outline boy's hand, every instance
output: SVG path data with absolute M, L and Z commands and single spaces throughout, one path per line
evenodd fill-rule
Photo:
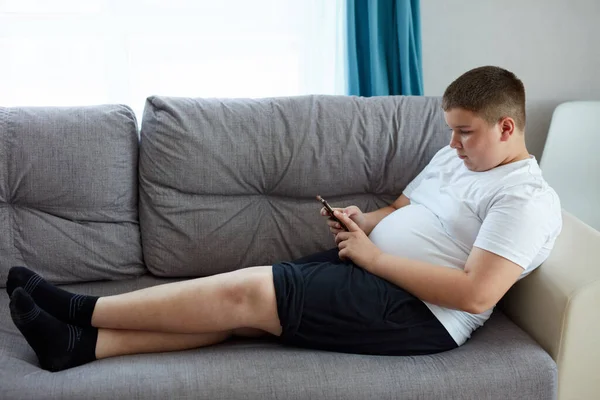
M 333 208 L 334 212 L 335 211 L 345 212 L 356 224 L 360 229 L 364 231 L 363 225 L 364 227 L 366 220 L 364 213 L 356 206 L 352 205 L 345 208 Z M 338 232 L 345 232 L 345 230 L 341 227 L 337 221 L 330 217 L 325 207 L 322 207 L 320 213 L 323 216 L 327 217 L 327 223 L 330 228 L 330 232 L 335 236 Z
M 366 270 L 369 270 L 370 266 L 374 265 L 379 256 L 383 253 L 368 237 L 364 232 L 352 219 L 338 211 L 334 209 L 334 215 L 344 223 L 348 227 L 349 232 L 342 231 L 336 234 L 335 240 L 339 250 L 339 256 L 341 260 L 349 259 Z

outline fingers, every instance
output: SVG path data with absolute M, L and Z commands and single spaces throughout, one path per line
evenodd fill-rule
M 341 226 L 336 220 L 332 218 L 325 208 L 326 207 L 322 207 L 319 213 L 323 216 L 328 216 L 328 218 L 326 222 L 329 227 L 330 227 L 330 231 L 332 234 L 336 234 L 340 232 L 344 231 Z M 334 210 L 338 210 L 340 209 L 334 208 Z
M 341 224 L 334 220 L 330 220 L 326 222 L 328 223 L 328 225 L 332 228 L 340 230 L 341 228 L 342 230 Z
M 328 216 L 330 215 L 326 208 L 324 207 L 322 207 L 320 211 L 320 214 L 323 216 Z M 336 210 L 341 210 L 338 208 L 333 208 L 334 212 Z
M 356 223 L 346 214 L 341 212 L 336 212 L 336 216 L 340 221 L 342 223 L 347 227 L 349 232 L 360 230 L 360 229 Z
M 342 234 L 336 234 L 334 238 L 336 245 L 340 250 L 346 247 L 348 243 L 347 240 L 349 240 L 351 238 L 345 234 L 345 232 L 340 233 Z
M 339 245 L 342 240 L 343 239 L 339 236 L 341 235 L 336 234 L 334 237 L 334 242 L 335 240 L 336 246 L 340 247 L 339 246 Z
M 337 222 L 333 216 L 323 207 L 320 211 L 320 215 L 323 216 L 327 216 L 328 218 L 328 222 Z M 340 211 L 341 213 L 341 209 L 337 208 L 332 209 L 335 211 Z M 329 224 L 331 225 L 329 226 L 335 226 L 333 225 Z
M 343 232 L 344 230 L 338 222 L 332 220 L 328 220 L 327 223 L 330 228 L 330 232 L 334 234 L 336 234 L 340 232 Z

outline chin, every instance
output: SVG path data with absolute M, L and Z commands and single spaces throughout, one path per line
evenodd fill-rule
M 472 164 L 468 158 L 462 160 L 464 165 L 469 169 L 469 170 L 474 171 L 476 170 L 475 166 Z
M 471 171 L 476 172 L 483 172 L 489 169 L 489 168 L 486 169 L 472 163 L 467 159 L 465 159 L 464 162 L 465 166 Z
M 488 171 L 494 168 L 495 167 L 490 167 L 472 166 L 467 166 L 468 169 L 475 172 L 483 172 Z

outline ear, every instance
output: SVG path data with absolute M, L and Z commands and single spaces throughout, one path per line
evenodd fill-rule
M 507 141 L 510 137 L 515 131 L 515 124 L 514 120 L 510 117 L 504 117 L 498 122 L 501 132 L 501 141 Z

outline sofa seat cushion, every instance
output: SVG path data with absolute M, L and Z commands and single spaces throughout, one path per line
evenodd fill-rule
M 541 347 L 499 311 L 460 348 L 436 355 L 401 357 L 355 355 L 284 347 L 272 339 L 236 339 L 210 347 L 177 352 L 116 357 L 97 361 L 75 368 L 55 373 L 40 370 L 35 354 L 10 320 L 8 295 L 3 290 L 0 296 L 0 378 L 3 399 L 154 399 L 176 398 L 181 399 L 302 399 L 391 399 L 554 399 L 556 395 L 557 369 L 555 363 Z M 85 294 L 112 295 L 176 280 L 146 276 L 131 280 L 96 282 L 62 286 L 66 289 Z

